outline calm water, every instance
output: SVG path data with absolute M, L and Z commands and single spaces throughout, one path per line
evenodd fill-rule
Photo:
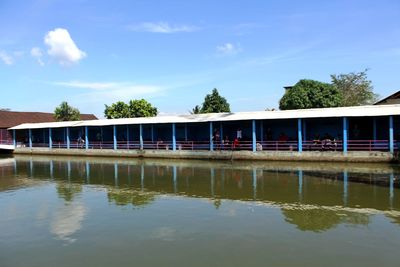
M 152 161 L 88 158 L 42 157 L 0 158 L 0 267 L 38 266 L 273 266 L 399 266 L 400 232 L 400 167 L 387 165 L 304 164 L 296 163 L 266 163 L 187 161 Z

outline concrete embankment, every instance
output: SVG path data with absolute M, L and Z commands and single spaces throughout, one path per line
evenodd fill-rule
M 187 151 L 157 150 L 130 150 L 90 149 L 71 149 L 27 148 L 16 148 L 13 154 L 50 155 L 83 156 L 116 157 L 135 158 L 153 158 L 176 159 L 194 159 L 217 160 L 248 160 L 281 161 L 304 161 L 327 162 L 392 162 L 398 159 L 388 152 L 366 152 L 355 151 L 348 152 L 345 156 L 342 152 L 326 151 L 322 152 L 318 151 L 305 151 L 301 153 L 297 152 L 281 151 L 259 151 L 255 152 L 247 151 Z

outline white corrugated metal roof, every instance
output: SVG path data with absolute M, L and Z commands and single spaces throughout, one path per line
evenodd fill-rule
M 15 130 L 24 129 L 53 128 L 69 127 L 92 126 L 108 126 L 115 125 L 138 124 L 152 124 L 175 123 L 215 122 L 228 121 L 259 120 L 289 119 L 306 118 L 314 118 L 345 117 L 364 117 L 379 116 L 400 115 L 400 104 L 395 105 L 378 105 L 362 106 L 346 107 L 330 108 L 308 109 L 277 111 L 238 112 L 234 113 L 216 113 L 189 115 L 162 116 L 138 118 L 108 119 L 98 120 L 61 122 L 39 123 L 29 123 L 23 124 L 10 128 Z

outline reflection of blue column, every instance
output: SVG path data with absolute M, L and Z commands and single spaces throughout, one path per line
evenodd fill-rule
M 390 153 L 394 154 L 394 139 L 393 122 L 393 116 L 389 116 L 389 149 Z
M 144 186 L 144 166 L 142 163 L 141 168 L 141 189 L 143 192 Z
M 348 190 L 348 175 L 347 170 L 344 170 L 343 175 L 343 187 L 344 185 L 343 192 L 343 200 L 344 206 L 347 206 Z
M 88 126 L 85 126 L 85 149 L 89 149 L 89 143 L 88 130 Z
M 301 153 L 303 149 L 302 148 L 302 119 L 300 118 L 298 118 L 298 152 L 300 152 Z
M 175 123 L 172 123 L 172 147 L 173 151 L 176 151 L 176 127 Z
M 343 154 L 345 154 L 346 156 L 348 149 L 348 122 L 347 117 L 343 117 L 343 142 L 342 140 L 343 144 Z
M 53 179 L 54 177 L 54 167 L 53 160 L 50 160 L 50 167 L 49 165 L 50 169 L 50 178 Z
M 116 150 L 117 150 L 117 129 L 116 125 L 113 125 L 113 149 Z
M 143 140 L 143 126 L 141 123 L 139 126 L 139 136 L 140 148 L 142 151 L 144 147 Z
M 16 131 L 17 130 L 13 129 L 13 144 L 15 148 L 16 146 Z
M 70 130 L 68 126 L 66 129 L 66 135 L 67 149 L 70 149 Z
M 49 148 L 52 148 L 52 130 L 53 129 L 49 128 Z
M 303 184 L 303 170 L 298 170 L 298 192 L 300 199 L 301 200 L 302 200 Z
M 390 174 L 389 189 L 389 196 L 390 206 L 392 209 L 393 204 L 394 194 L 394 174 L 392 173 Z
M 256 137 L 256 121 L 254 120 L 252 120 L 252 151 L 255 152 L 256 152 L 256 140 L 257 142 Z
M 30 128 L 28 131 L 29 145 L 29 147 L 32 148 L 32 131 Z
M 210 147 L 210 151 L 213 151 L 214 150 L 213 143 L 213 123 L 211 122 L 209 122 L 209 133 Z
M 211 186 L 211 196 L 214 197 L 214 193 L 216 192 L 214 192 L 215 176 L 215 172 L 214 168 L 211 168 L 210 170 Z
M 13 167 L 14 171 L 14 175 L 17 175 L 17 161 L 14 159 L 13 165 L 14 169 Z
M 116 188 L 118 185 L 118 164 L 116 161 L 114 164 L 114 181 Z
M 253 189 L 253 199 L 256 199 L 257 195 L 257 171 L 254 167 L 252 170 Z
M 90 182 L 90 165 L 88 161 L 86 161 L 86 183 L 89 184 Z
M 31 157 L 30 159 L 29 165 L 30 169 L 30 176 L 32 179 L 33 175 L 33 161 Z
M 177 190 L 177 168 L 174 164 L 173 169 L 173 179 L 174 191 L 176 194 Z
M 71 162 L 70 159 L 67 163 L 67 175 L 69 181 L 71 177 Z

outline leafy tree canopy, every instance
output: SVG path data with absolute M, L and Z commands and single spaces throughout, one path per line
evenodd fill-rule
M 73 121 L 80 120 L 80 113 L 78 109 L 71 106 L 65 101 L 55 108 L 54 115 L 55 120 L 58 121 Z
M 107 119 L 123 118 L 146 117 L 150 117 L 157 116 L 158 112 L 157 108 L 152 106 L 149 102 L 144 99 L 138 100 L 130 100 L 128 104 L 124 102 L 120 101 L 114 103 L 109 106 L 105 104 L 105 109 L 104 114 Z
M 367 69 L 357 73 L 351 72 L 353 73 L 335 75 L 331 75 L 332 83 L 337 90 L 341 92 L 343 99 L 342 106 L 356 106 L 363 105 L 372 104 L 378 99 L 378 95 L 373 92 L 373 88 L 372 83 L 367 77 Z
M 319 108 L 336 107 L 341 106 L 343 99 L 341 92 L 337 88 L 330 84 L 312 80 L 303 79 L 298 82 L 291 88 L 287 89 L 283 97 L 281 98 L 279 106 L 281 110 L 300 109 L 315 108 Z
M 230 106 L 226 99 L 219 94 L 218 90 L 214 87 L 211 94 L 207 94 L 202 105 L 200 106 L 196 105 L 193 109 L 191 113 L 193 114 L 206 113 L 215 113 L 230 112 Z

